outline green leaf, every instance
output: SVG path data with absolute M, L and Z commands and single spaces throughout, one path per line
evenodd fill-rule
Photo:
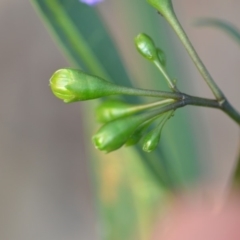
M 205 18 L 197 21 L 196 24 L 197 26 L 206 27 L 213 27 L 218 28 L 226 33 L 239 44 L 240 44 L 240 30 L 237 28 L 232 24 L 224 20 L 217 19 L 211 18 Z

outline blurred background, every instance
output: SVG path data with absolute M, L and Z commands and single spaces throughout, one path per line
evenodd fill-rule
M 0 126 L 0 239 L 17 240 L 50 240 L 81 239 L 98 240 L 98 227 L 95 214 L 94 203 L 87 158 L 83 140 L 83 129 L 80 111 L 80 104 L 65 105 L 51 94 L 48 85 L 48 79 L 55 70 L 69 65 L 53 41 L 39 18 L 29 2 L 24 0 L 14 1 L 0 0 L 0 77 L 1 81 L 0 96 L 0 107 L 1 111 Z M 239 28 L 239 16 L 240 2 L 236 0 L 226 1 L 220 0 L 204 1 L 190 0 L 174 1 L 175 9 L 186 31 L 207 67 L 234 106 L 239 110 L 240 94 L 239 95 L 240 83 L 239 79 L 240 73 L 240 46 L 221 31 L 209 28 L 201 28 L 194 26 L 195 20 L 201 17 L 215 17 L 227 20 Z M 199 147 L 202 151 L 202 161 L 209 170 L 206 176 L 206 182 L 210 186 L 209 190 L 214 186 L 221 192 L 227 184 L 227 180 L 234 164 L 239 143 L 239 131 L 236 125 L 221 113 L 213 110 L 196 108 L 192 111 L 202 117 L 199 121 L 206 127 L 198 130 L 199 138 L 202 143 Z M 112 32 L 127 65 L 131 63 L 131 55 L 136 49 L 126 40 L 135 37 L 122 29 L 129 19 L 122 18 L 121 5 L 117 0 L 106 0 L 103 4 L 99 5 L 99 9 Z M 210 92 L 190 61 L 182 47 L 173 36 L 173 42 L 178 45 L 182 58 L 178 61 L 183 61 L 188 68 L 188 77 L 192 79 L 191 93 L 201 96 L 212 97 Z M 114 17 L 115 22 L 110 20 Z

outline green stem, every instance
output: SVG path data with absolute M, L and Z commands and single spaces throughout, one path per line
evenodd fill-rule
M 221 101 L 225 99 L 225 97 L 223 93 L 217 85 L 213 79 L 203 63 L 198 55 L 181 25 L 177 18 L 175 13 L 173 9 L 172 9 L 168 11 L 168 14 L 166 14 L 166 18 L 176 33 L 179 38 L 182 42 L 187 51 L 194 63 L 197 68 L 204 79 L 206 83 L 207 83 L 214 95 L 218 101 Z
M 213 108 L 221 109 L 221 107 L 218 101 L 216 100 L 203 98 L 197 97 L 186 95 L 184 95 L 184 100 L 186 105 L 190 105 L 206 107 Z
M 164 16 L 169 23 L 172 27 L 183 44 L 194 63 L 197 68 L 205 81 L 206 82 L 216 98 L 218 102 L 220 107 L 216 107 L 221 109 L 231 118 L 239 125 L 240 125 L 240 115 L 233 107 L 228 101 L 221 90 L 215 82 L 208 71 L 198 55 L 181 25 L 177 18 L 171 3 L 165 6 L 164 12 Z M 201 101 L 196 101 L 195 103 L 200 105 L 201 106 L 205 106 L 205 103 Z M 210 106 L 212 108 L 212 104 L 208 105 L 207 103 L 206 107 Z
M 143 89 L 137 88 L 132 88 L 119 86 L 118 91 L 117 89 L 117 94 L 129 95 L 136 96 L 154 97 L 163 98 L 177 99 L 181 99 L 183 96 L 183 94 L 176 92 L 169 92 L 154 90 Z
M 143 104 L 136 106 L 134 105 L 133 107 L 129 108 L 129 112 L 130 110 L 133 114 L 134 113 L 148 109 L 149 109 L 161 106 L 169 103 L 172 103 L 176 100 L 170 99 L 165 99 L 160 101 L 144 104 Z
M 221 105 L 219 104 L 217 100 L 208 99 L 196 97 L 191 96 L 184 94 L 182 94 L 182 98 L 177 101 L 167 105 L 167 106 L 162 107 L 159 113 L 163 113 L 171 110 L 175 110 L 182 107 L 189 105 L 199 106 L 212 108 L 221 109 L 222 109 Z M 153 112 L 155 112 L 154 110 Z M 156 112 L 158 112 L 157 110 Z
M 162 74 L 166 80 L 170 88 L 173 92 L 179 92 L 179 91 L 174 83 L 169 76 L 164 68 L 159 61 L 154 61 L 155 66 L 157 67 Z
M 221 105 L 221 109 L 231 118 L 240 126 L 240 114 L 234 109 L 230 103 L 226 100 L 227 101 L 222 101 L 224 102 L 220 103 Z
M 224 112 L 240 126 L 240 114 L 231 106 L 227 100 L 220 102 L 219 102 L 216 100 L 209 99 L 196 97 L 183 94 L 183 97 L 184 105 L 190 105 L 207 107 L 220 109 L 221 110 Z

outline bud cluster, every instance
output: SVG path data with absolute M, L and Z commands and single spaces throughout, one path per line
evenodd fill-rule
M 162 129 L 167 120 L 171 117 L 173 112 L 168 110 L 167 106 L 171 105 L 172 100 L 169 99 L 156 102 L 150 104 L 136 105 L 131 105 L 124 103 L 120 101 L 110 101 L 104 102 L 98 107 L 97 112 L 97 117 L 100 121 L 104 123 L 103 125 L 93 137 L 93 142 L 96 148 L 103 151 L 108 152 L 116 150 L 124 145 L 131 146 L 137 144 L 142 138 L 143 150 L 149 152 L 153 151 L 157 147 L 160 137 Z M 160 122 L 158 126 L 149 131 L 148 130 L 156 119 L 160 119 Z
M 165 69 L 166 59 L 163 51 L 156 47 L 152 39 L 147 34 L 139 34 L 134 41 L 137 49 L 141 55 L 155 65 L 160 71 L 167 81 L 172 92 L 164 92 L 152 90 L 140 89 L 125 87 L 114 84 L 98 77 L 87 74 L 80 70 L 68 68 L 57 70 L 50 79 L 50 86 L 54 95 L 62 100 L 66 103 L 89 100 L 108 96 L 119 95 L 145 96 L 158 98 L 155 102 L 144 104 L 133 105 L 117 100 L 109 100 L 102 103 L 96 110 L 97 120 L 103 124 L 102 126 L 92 138 L 94 144 L 96 148 L 102 151 L 109 152 L 116 150 L 123 146 L 131 146 L 137 144 L 141 139 L 143 151 L 152 152 L 158 145 L 163 127 L 167 121 L 173 114 L 174 110 L 176 109 L 175 105 L 180 99 L 177 88 L 167 74 Z M 158 124 L 154 123 L 159 120 Z
M 155 149 L 159 141 L 162 129 L 167 119 L 171 117 L 172 113 L 172 108 L 171 106 L 176 100 L 169 98 L 164 98 L 151 103 L 134 105 L 117 100 L 109 100 L 102 103 L 96 110 L 97 120 L 104 124 L 93 137 L 93 142 L 96 148 L 103 151 L 108 152 L 116 150 L 124 145 L 129 146 L 136 144 L 143 138 L 143 150 L 149 152 Z M 50 80 L 50 86 L 54 95 L 67 103 L 94 99 L 112 95 L 140 95 L 146 90 L 142 90 L 131 88 L 122 87 L 99 78 L 85 73 L 79 70 L 67 68 L 69 69 L 61 69 L 55 72 Z M 146 133 L 155 120 L 159 119 L 161 117 L 159 125 L 150 132 Z

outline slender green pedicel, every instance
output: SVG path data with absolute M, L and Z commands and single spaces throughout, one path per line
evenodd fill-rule
M 158 126 L 152 130 L 144 137 L 143 142 L 143 150 L 147 152 L 151 152 L 156 149 L 159 143 L 162 130 L 164 126 L 168 119 L 172 116 L 173 112 L 174 111 L 171 111 L 165 114 L 165 116 L 161 120 Z
M 141 104 L 135 105 L 126 103 L 122 101 L 116 100 L 110 100 L 106 101 L 99 105 L 97 109 L 96 110 L 96 116 L 98 121 L 104 123 L 114 120 L 121 117 L 125 117 L 146 110 L 163 106 L 170 103 L 172 103 L 176 100 L 170 99 L 166 99 L 164 100 L 158 101 L 146 104 Z
M 171 80 L 166 71 L 165 67 L 166 61 L 166 59 L 165 55 L 163 51 L 155 47 L 155 45 L 153 41 L 148 35 L 141 33 L 135 39 L 135 44 L 139 53 L 145 58 L 153 63 L 159 70 L 166 80 L 171 90 L 175 92 L 178 92 L 178 90 L 175 85 L 175 83 Z

